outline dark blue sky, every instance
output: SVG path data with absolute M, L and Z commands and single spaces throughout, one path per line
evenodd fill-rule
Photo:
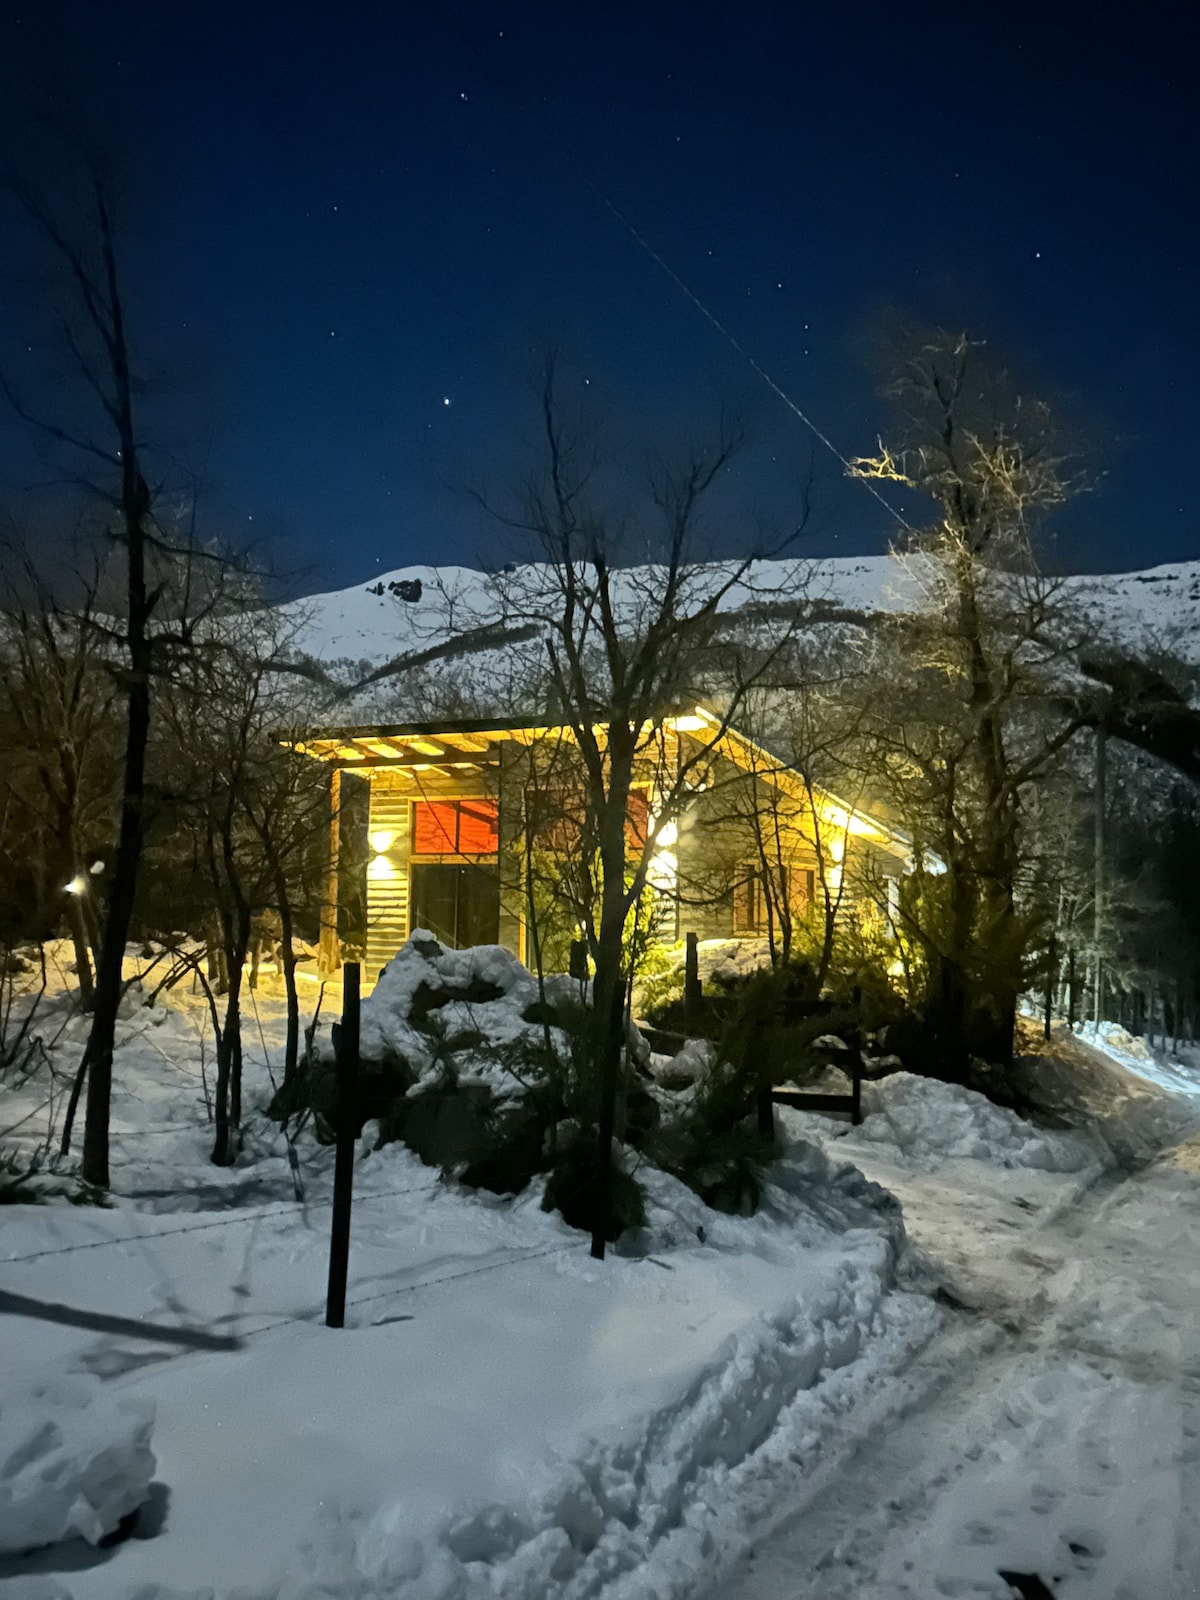
M 1060 519 L 1062 561 L 1081 568 L 1121 568 L 1200 556 L 1200 522 L 1191 487 L 1198 429 L 1196 28 L 1178 8 L 1139 7 L 1112 21 L 1092 6 L 514 5 L 77 3 L 6 6 L 0 33 L 5 86 L 75 94 L 101 123 L 118 106 L 131 183 L 130 298 L 142 361 L 188 400 L 172 414 L 172 440 L 201 477 L 204 524 L 273 540 L 277 564 L 306 570 L 305 588 L 348 583 L 408 562 L 495 559 L 499 549 L 464 488 L 502 489 L 519 475 L 534 426 L 527 381 L 536 348 L 555 343 L 620 445 L 645 439 L 667 449 L 711 430 L 722 400 L 747 415 L 752 440 L 726 487 L 731 528 L 787 519 L 814 441 L 611 215 L 607 195 L 846 455 L 869 450 L 883 418 L 858 347 L 884 305 L 996 340 L 1091 440 L 1104 484 Z M 882 552 L 892 531 L 878 505 L 820 458 L 812 553 Z M 0 496 L 20 519 L 37 475 L 9 417 L 0 417 Z M 4 312 L 6 361 L 37 335 L 19 275 L 9 275 Z M 5 126 L 20 155 L 36 150 L 11 108 Z

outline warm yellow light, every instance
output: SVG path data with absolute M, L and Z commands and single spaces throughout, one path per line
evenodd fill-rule
M 390 848 L 396 837 L 394 831 L 376 831 L 369 834 L 369 844 L 376 855 L 382 855 Z
M 690 733 L 702 731 L 709 726 L 709 719 L 698 710 L 693 713 L 681 715 L 670 720 L 670 726 L 677 732 Z
M 661 849 L 652 856 L 647 869 L 647 884 L 660 894 L 673 894 L 678 884 L 678 864 L 676 854 L 669 849 Z
M 670 820 L 663 824 L 657 833 L 655 842 L 656 849 L 669 850 L 677 843 L 678 835 L 678 827 L 676 821 Z
M 87 885 L 86 880 L 82 874 L 76 874 L 64 887 L 64 891 L 75 896 L 82 896 L 86 891 Z
M 839 806 L 824 808 L 823 814 L 826 820 L 832 827 L 845 833 L 858 836 L 874 836 L 879 832 L 871 823 Z
M 369 879 L 376 880 L 382 880 L 389 879 L 397 875 L 395 866 L 385 854 L 376 854 L 368 864 L 367 873 Z

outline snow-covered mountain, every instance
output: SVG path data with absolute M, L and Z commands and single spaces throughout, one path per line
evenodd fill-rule
M 462 567 L 413 566 L 392 571 L 365 583 L 293 602 L 282 609 L 295 629 L 295 647 L 325 663 L 341 660 L 379 663 L 405 652 L 425 649 L 465 627 L 478 626 L 494 615 L 486 574 Z M 1080 575 L 1064 580 L 1065 589 L 1094 620 L 1097 640 L 1137 651 L 1163 649 L 1200 663 L 1200 560 L 1126 573 Z M 775 587 L 787 587 L 802 573 L 809 594 L 854 612 L 906 610 L 918 601 L 920 585 L 913 568 L 888 556 L 865 558 L 831 558 L 810 562 L 756 563 L 748 582 L 729 593 L 725 607 L 734 611 Z M 714 581 L 729 569 L 713 566 Z

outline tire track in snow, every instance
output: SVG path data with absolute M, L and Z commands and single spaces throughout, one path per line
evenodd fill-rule
M 1171 1177 L 1170 1158 L 1138 1174 L 1107 1174 L 1055 1218 L 1014 1239 L 1009 1261 L 1029 1274 L 1023 1291 L 1004 1304 L 989 1261 L 980 1306 L 993 1339 L 981 1338 L 981 1318 L 958 1312 L 904 1373 L 900 1405 L 842 1457 L 834 1474 L 791 1500 L 739 1571 L 705 1596 L 722 1600 L 906 1600 L 941 1593 L 965 1597 L 1007 1597 L 1015 1591 L 995 1575 L 1000 1568 L 1042 1572 L 1063 1600 L 1171 1600 L 1200 1594 L 1197 1541 L 1181 1508 L 1195 1503 L 1200 1481 L 1200 1333 L 1187 1318 L 1200 1261 L 1200 1220 L 1195 1217 L 1195 1175 Z M 970 1294 L 959 1270 L 955 1289 Z

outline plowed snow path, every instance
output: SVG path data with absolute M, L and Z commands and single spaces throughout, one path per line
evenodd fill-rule
M 950 1267 L 956 1291 L 979 1307 L 998 1331 L 989 1343 L 980 1316 L 959 1315 L 905 1375 L 909 1398 L 904 1414 L 866 1439 L 808 1504 L 796 1507 L 720 1591 L 721 1600 L 1008 1600 L 1017 1592 L 998 1573 L 1036 1574 L 1056 1600 L 1184 1600 L 1200 1591 L 1200 1140 L 1177 1148 L 1135 1178 L 1102 1183 L 1056 1220 L 1012 1236 L 1007 1250 L 988 1197 L 982 1197 L 979 1256 L 974 1260 L 955 1229 Z M 937 1266 L 938 1201 L 926 1178 L 921 1193 L 905 1195 L 906 1215 Z

